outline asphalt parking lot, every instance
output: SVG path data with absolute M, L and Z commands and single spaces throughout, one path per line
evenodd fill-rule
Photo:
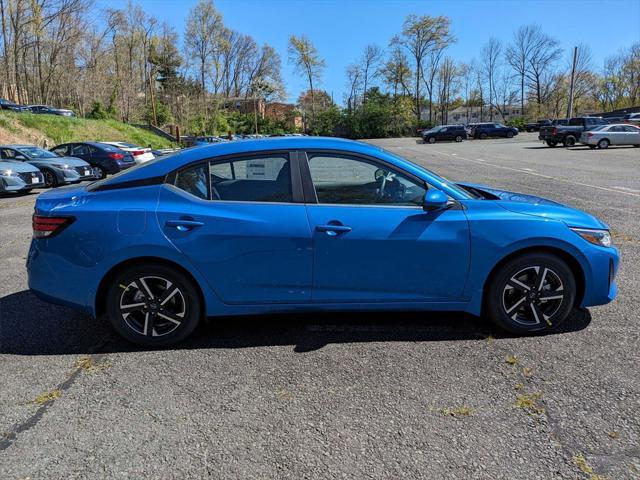
M 424 165 L 453 180 L 464 180 L 543 196 L 593 213 L 609 224 L 623 260 L 618 277 L 619 299 L 610 305 L 576 312 L 562 331 L 548 336 L 507 337 L 480 319 L 460 314 L 339 314 L 220 319 L 199 329 L 193 339 L 167 351 L 146 351 L 121 341 L 103 319 L 96 321 L 74 311 L 41 302 L 27 291 L 24 263 L 31 235 L 31 215 L 36 194 L 0 197 L 0 479 L 47 478 L 318 478 L 601 479 L 640 478 L 640 260 L 640 148 L 611 148 L 607 150 L 547 148 L 536 140 L 537 134 L 520 134 L 517 138 L 426 145 L 414 138 L 374 140 L 370 141 Z

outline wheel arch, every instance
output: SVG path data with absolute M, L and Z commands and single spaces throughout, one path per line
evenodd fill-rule
M 577 291 L 574 303 L 575 307 L 580 306 L 584 297 L 586 285 L 586 280 L 585 273 L 578 259 L 570 253 L 563 249 L 551 246 L 530 246 L 513 251 L 502 258 L 496 263 L 483 283 L 482 300 L 482 309 L 484 312 L 488 291 L 488 286 L 495 276 L 501 267 L 511 260 L 522 255 L 532 253 L 547 253 L 558 257 L 567 263 L 575 278 Z
M 95 302 L 95 311 L 96 317 L 103 315 L 106 311 L 106 294 L 111 281 L 115 278 L 117 274 L 128 268 L 145 264 L 158 265 L 163 265 L 175 269 L 179 271 L 192 281 L 193 285 L 196 290 L 203 315 L 206 319 L 206 304 L 205 297 L 200 284 L 192 274 L 184 267 L 173 261 L 165 258 L 152 256 L 142 256 L 128 259 L 116 264 L 110 268 L 101 280 L 96 291 Z

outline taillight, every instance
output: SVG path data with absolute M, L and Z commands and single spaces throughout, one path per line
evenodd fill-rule
M 553 136 L 557 135 L 557 129 L 555 126 L 552 130 L 552 135 L 555 135 Z
M 593 137 L 593 133 L 589 132 L 587 134 L 588 139 L 589 138 Z
M 145 153 L 144 151 L 140 150 L 137 150 L 130 152 L 135 156 L 141 155 Z
M 34 214 L 32 218 L 33 236 L 35 238 L 48 238 L 58 234 L 75 220 L 73 217 L 47 217 Z
M 120 160 L 124 158 L 124 154 L 118 153 L 110 153 L 108 154 L 109 158 L 116 160 Z

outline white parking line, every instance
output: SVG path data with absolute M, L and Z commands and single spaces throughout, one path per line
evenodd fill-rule
M 490 163 L 480 159 L 472 159 L 456 155 L 456 159 L 463 160 L 478 164 L 492 166 L 496 168 L 519 172 L 544 178 L 561 182 L 607 191 L 616 193 L 640 198 L 640 191 L 635 190 L 624 187 L 617 187 L 611 188 L 579 182 L 551 176 L 538 173 L 529 169 L 511 167 Z M 452 154 L 434 150 L 435 153 L 452 156 Z
M 630 192 L 633 192 L 640 193 L 640 190 L 629 188 L 627 187 L 615 186 L 612 188 L 619 190 Z

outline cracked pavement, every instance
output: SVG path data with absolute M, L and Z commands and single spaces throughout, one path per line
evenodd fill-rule
M 303 478 L 588 479 L 600 474 L 611 480 L 640 478 L 640 359 L 638 334 L 640 271 L 640 149 L 614 147 L 606 151 L 542 147 L 533 134 L 522 134 L 514 139 L 423 145 L 414 138 L 374 140 L 370 141 L 449 177 L 543 196 L 592 212 L 610 225 L 623 259 L 618 276 L 619 298 L 613 304 L 575 313 L 563 330 L 552 335 L 520 338 L 503 335 L 481 319 L 456 313 L 314 314 L 218 319 L 198 330 L 193 339 L 171 349 L 151 351 L 128 345 L 113 333 L 106 321 L 42 302 L 27 291 L 24 262 L 31 234 L 30 218 L 35 195 L 0 197 L 0 258 L 0 478 Z

